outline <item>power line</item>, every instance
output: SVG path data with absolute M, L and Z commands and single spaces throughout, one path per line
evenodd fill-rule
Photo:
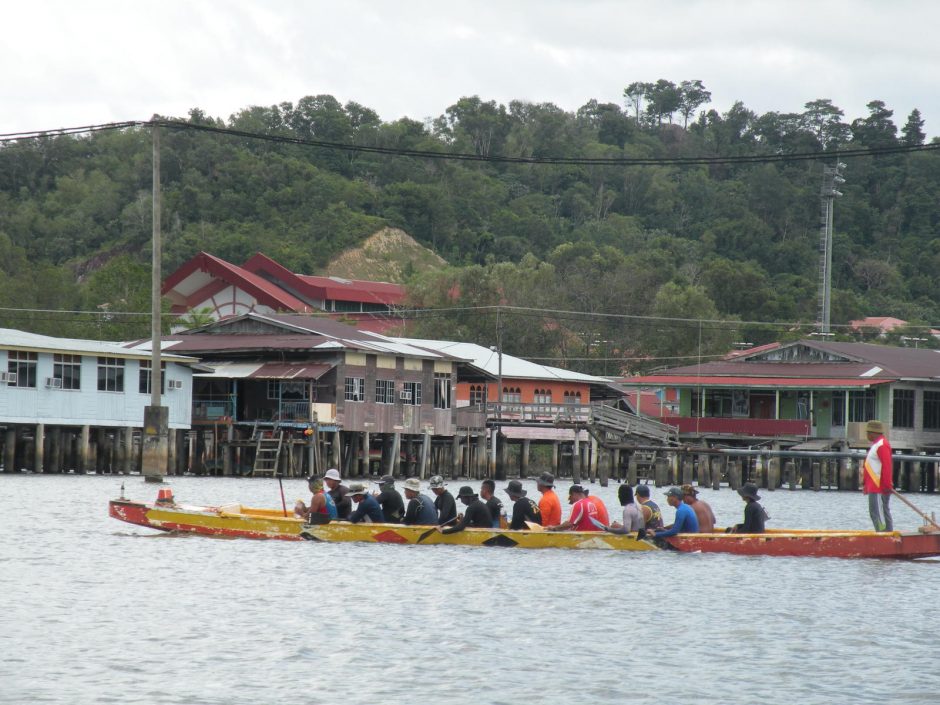
M 893 147 L 848 149 L 823 152 L 803 152 L 756 155 L 682 157 L 517 157 L 502 155 L 484 155 L 456 152 L 407 149 L 353 144 L 261 133 L 173 120 L 154 120 L 150 121 L 129 121 L 53 129 L 0 134 L 0 143 L 141 127 L 156 126 L 174 130 L 189 130 L 270 142 L 349 152 L 441 160 L 540 165 L 623 166 L 656 166 L 665 165 L 680 166 L 778 163 L 825 160 L 902 154 L 940 150 L 940 142 L 917 145 L 898 145 Z

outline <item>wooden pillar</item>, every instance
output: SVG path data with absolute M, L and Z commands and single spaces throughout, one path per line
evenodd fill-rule
M 775 456 L 768 459 L 766 464 L 767 468 L 767 489 L 770 491 L 774 491 L 779 486 L 780 478 L 780 458 Z
M 359 467 L 359 476 L 368 476 L 370 473 L 370 443 L 371 441 L 369 432 L 363 432 L 361 439 L 361 453 Z
M 598 478 L 599 484 L 603 487 L 608 487 L 611 473 L 612 456 L 612 452 L 605 448 L 598 446 Z
M 49 429 L 47 436 L 48 442 L 48 447 L 45 455 L 46 459 L 46 471 L 53 473 L 62 473 L 62 468 L 61 455 L 62 431 L 62 427 L 56 426 Z
M 676 484 L 693 484 L 693 457 L 688 454 L 683 454 L 681 461 L 681 481 Z
M 36 473 L 44 473 L 45 436 L 45 424 L 39 422 L 35 427 L 35 436 L 33 464 L 33 471 Z
M 551 469 L 552 473 L 556 478 L 560 476 L 559 467 L 560 445 L 560 441 L 552 441 L 552 448 Z
M 912 492 L 920 492 L 922 488 L 921 473 L 921 464 L 913 461 L 908 461 L 910 471 L 908 489 Z
M 712 479 L 711 484 L 713 490 L 718 491 L 720 488 L 721 479 L 727 463 L 727 458 L 724 456 L 719 456 L 712 459 L 711 466 Z
M 794 461 L 790 460 L 787 460 L 784 465 L 784 473 L 786 477 L 786 481 L 788 485 L 788 489 L 792 491 L 796 490 L 796 467 Z
M 189 430 L 178 429 L 172 432 L 176 438 L 176 475 L 183 475 L 189 470 L 188 459 L 188 454 L 186 451 L 188 444 Z M 236 456 L 236 466 L 240 468 L 242 461 L 242 451 L 240 448 Z M 137 467 L 143 467 L 138 464 Z
M 670 459 L 664 456 L 656 456 L 654 463 L 654 483 L 657 488 L 663 487 L 668 483 L 669 475 Z
M 819 462 L 812 462 L 812 489 L 815 491 L 819 491 L 821 488 L 821 468 Z
M 625 475 L 622 468 L 621 456 L 621 452 L 619 448 L 614 448 L 611 452 L 611 475 L 619 481 L 623 481 Z
M 391 447 L 389 454 L 388 462 L 386 468 L 386 474 L 390 474 L 397 477 L 400 473 L 400 443 L 401 433 L 396 431 L 392 436 Z
M 525 478 L 528 476 L 528 472 L 530 455 L 530 439 L 523 439 L 521 446 L 520 459 L 520 478 Z
M 233 472 L 233 449 L 232 445 L 234 438 L 234 428 L 233 424 L 227 424 L 226 431 L 226 442 L 223 448 L 223 475 L 227 477 L 232 476 Z M 171 442 L 170 451 L 171 456 L 174 456 L 176 451 L 176 444 Z M 170 435 L 175 437 L 175 434 Z
M 503 433 L 497 433 L 497 456 L 496 475 L 495 479 L 500 480 L 505 480 L 507 476 L 508 452 L 509 446 L 508 439 Z
M 487 453 L 487 434 L 485 428 L 482 429 L 477 437 L 477 446 L 476 461 L 478 476 L 481 480 L 485 476 L 490 476 L 486 474 L 488 464 Z
M 107 460 L 106 445 L 106 430 L 102 426 L 95 429 L 95 462 L 94 464 L 96 473 L 101 474 L 104 472 L 105 464 Z
M 729 467 L 729 485 L 732 490 L 737 490 L 742 484 L 742 469 L 740 461 L 736 460 L 730 460 Z
M 638 461 L 636 452 L 631 452 L 628 459 L 627 475 L 626 480 L 627 484 L 634 486 L 638 483 Z
M 423 437 L 419 475 L 421 480 L 426 479 L 431 441 L 431 436 L 429 430 L 425 429 Z
M 597 482 L 598 477 L 598 467 L 599 463 L 598 452 L 599 448 L 597 440 L 595 436 L 591 434 L 590 439 L 590 443 L 587 450 L 590 454 L 589 456 L 590 478 L 591 483 Z
M 461 463 L 462 459 L 461 454 L 461 438 L 456 432 L 455 433 L 451 441 L 451 459 L 451 479 L 455 480 L 459 478 L 461 474 Z
M 579 431 L 575 428 L 572 452 L 572 482 L 575 484 L 580 484 L 581 480 L 581 455 L 578 435 Z

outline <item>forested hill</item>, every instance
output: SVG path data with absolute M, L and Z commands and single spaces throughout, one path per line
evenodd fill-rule
M 455 161 L 322 149 L 184 129 L 166 129 L 161 142 L 166 273 L 201 249 L 238 264 L 259 250 L 298 272 L 318 273 L 340 252 L 356 246 L 383 227 L 401 228 L 455 268 L 413 277 L 413 301 L 425 307 L 504 305 L 552 310 L 680 318 L 813 323 L 817 309 L 822 163 L 816 161 L 740 164 L 622 166 Z M 814 100 L 793 113 L 756 114 L 740 102 L 718 111 L 700 81 L 633 83 L 624 90 L 624 106 L 590 101 L 573 113 L 551 105 L 462 98 L 433 120 L 384 122 L 370 108 L 321 95 L 268 107 L 250 107 L 222 121 L 193 109 L 185 120 L 193 124 L 266 134 L 388 148 L 486 156 L 650 158 L 769 155 L 924 144 L 919 112 L 898 120 L 882 101 L 869 102 L 867 115 L 848 118 L 827 99 Z M 142 128 L 5 143 L 0 149 L 0 325 L 81 337 L 124 337 L 148 331 L 147 319 L 120 316 L 117 312 L 149 310 L 151 145 L 149 130 Z M 935 280 L 940 264 L 940 153 L 926 152 L 848 158 L 836 205 L 832 321 L 839 324 L 862 315 L 891 315 L 921 323 L 940 323 Z M 757 342 L 805 332 L 758 326 L 692 326 L 655 320 L 533 316 L 521 312 L 504 316 L 507 351 L 549 358 L 647 357 L 651 362 L 676 355 L 718 351 L 739 338 Z M 493 315 L 453 314 L 424 319 L 422 333 L 491 342 L 496 327 Z M 88 318 L 9 309 L 89 310 L 99 312 L 91 327 Z

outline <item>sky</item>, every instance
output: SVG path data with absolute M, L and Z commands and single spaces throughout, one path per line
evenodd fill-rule
M 940 135 L 940 55 L 935 30 L 940 24 L 940 4 L 931 0 L 782 0 L 770 1 L 722 0 L 483 0 L 450 2 L 415 0 L 162 0 L 158 3 L 40 0 L 0 6 L 4 38 L 0 45 L 0 134 L 166 116 L 183 118 L 192 107 L 224 120 L 247 106 L 294 102 L 306 95 L 331 94 L 342 102 L 355 101 L 376 110 L 383 120 L 435 118 L 462 96 L 479 95 L 483 100 L 549 102 L 572 112 L 591 99 L 624 105 L 623 88 L 634 81 L 701 79 L 713 98 L 708 108 L 726 112 L 736 100 L 755 112 L 802 112 L 806 102 L 826 97 L 845 112 L 844 122 L 867 115 L 868 101 L 885 101 L 900 130 L 912 108 L 920 109 L 928 136 Z

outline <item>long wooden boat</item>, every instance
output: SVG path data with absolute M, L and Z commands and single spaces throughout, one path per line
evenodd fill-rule
M 500 547 L 535 548 L 599 549 L 638 551 L 655 551 L 659 549 L 654 543 L 638 540 L 632 536 L 595 531 L 580 532 L 576 531 L 557 532 L 469 528 L 463 531 L 444 535 L 434 527 L 422 526 L 406 526 L 394 524 L 354 524 L 343 522 L 333 522 L 328 524 L 306 525 L 301 532 L 301 537 L 312 541 L 333 542 L 361 542 L 395 544 L 451 545 Z
M 673 547 L 684 552 L 719 553 L 758 556 L 799 556 L 853 558 L 886 558 L 913 559 L 940 556 L 940 533 L 924 533 L 852 531 L 798 530 L 772 530 L 762 534 L 681 534 L 667 540 Z
M 216 507 L 166 503 L 149 504 L 123 499 L 109 501 L 109 515 L 116 519 L 133 524 L 169 532 L 188 533 L 220 537 L 287 540 L 299 541 L 303 520 L 292 515 L 284 516 L 283 510 L 244 507 L 235 503 Z

